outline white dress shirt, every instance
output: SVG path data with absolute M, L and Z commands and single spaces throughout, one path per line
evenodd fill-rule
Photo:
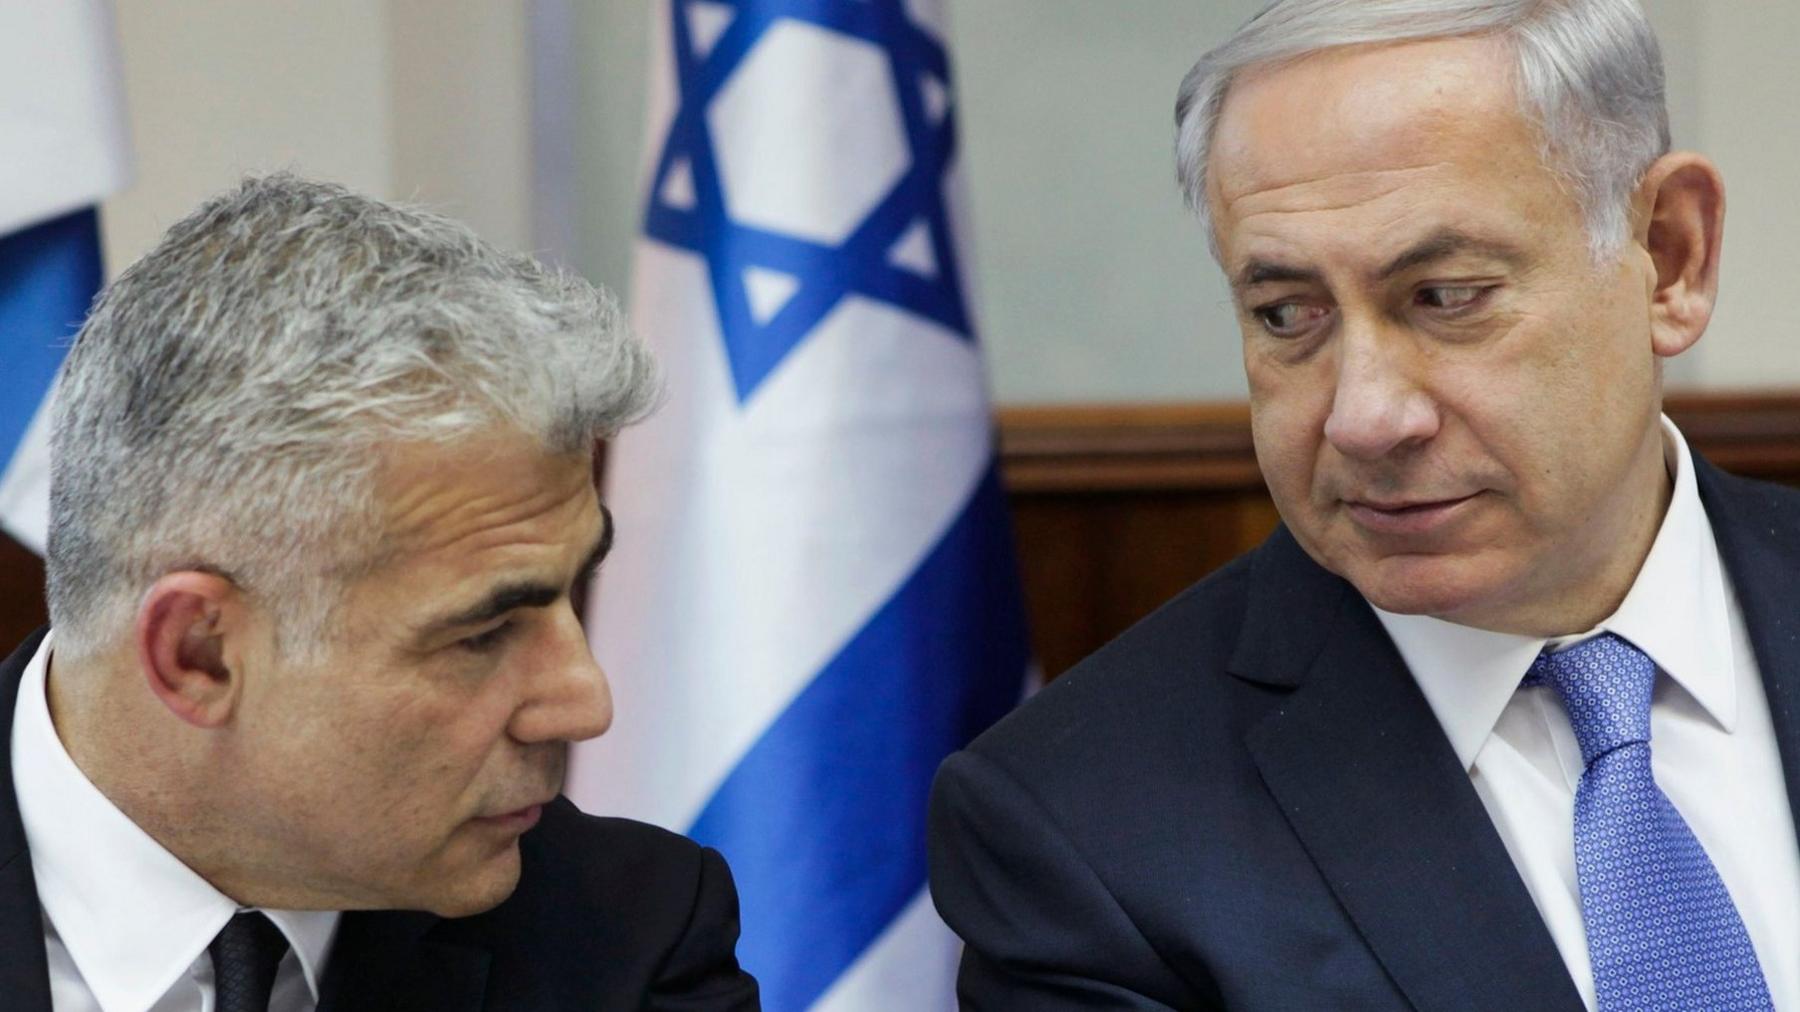
M 115 807 L 76 766 L 58 738 L 49 713 L 45 686 L 52 639 L 47 636 L 24 671 L 13 721 L 11 755 L 15 789 L 44 918 L 52 1005 L 55 1012 L 213 1012 L 213 969 L 206 948 L 229 919 L 242 908 L 178 860 Z M 291 945 L 279 966 L 270 1005 L 271 1012 L 313 1012 L 339 915 L 335 912 L 264 910 Z
M 1691 827 L 1713 862 L 1744 921 L 1777 1010 L 1800 1010 L 1800 855 L 1766 696 L 1737 601 L 1700 500 L 1686 440 L 1663 418 L 1665 461 L 1675 480 L 1672 499 L 1649 554 L 1619 609 L 1590 632 L 1554 641 L 1558 646 L 1610 631 L 1645 651 L 1658 666 L 1651 711 L 1653 773 L 1658 784 Z M 1377 611 L 1479 793 L 1589 1009 L 1595 1008 L 1595 990 L 1584 927 L 1573 845 L 1573 801 L 1584 767 L 1570 721 L 1553 687 L 1519 688 L 1532 659 L 1551 641 L 1480 630 L 1426 617 Z

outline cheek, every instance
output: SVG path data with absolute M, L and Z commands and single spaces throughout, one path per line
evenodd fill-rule
M 1274 497 L 1283 508 L 1307 497 L 1313 478 L 1332 402 L 1332 392 L 1327 371 L 1311 363 L 1305 368 L 1286 368 L 1246 362 L 1251 391 L 1250 403 L 1253 441 L 1258 463 Z
M 317 761 L 331 771 L 326 779 L 338 785 L 344 806 L 364 807 L 362 798 L 372 807 L 412 807 L 458 788 L 469 776 L 456 776 L 459 767 L 467 765 L 453 746 L 467 721 L 467 715 L 433 701 L 425 691 L 417 690 L 364 700 L 360 706 L 342 708 L 318 742 Z
M 436 705 L 414 716 L 416 733 L 411 736 L 405 770 L 417 782 L 417 795 L 440 809 L 454 809 L 459 819 L 461 807 L 483 800 L 481 795 L 507 776 L 513 750 L 506 730 L 514 708 L 514 696 L 501 679 L 495 679 L 478 693 L 449 704 Z
M 384 760 L 369 773 L 394 789 L 425 799 L 440 799 L 460 792 L 476 777 L 497 736 L 485 713 L 471 708 L 418 707 L 399 719 L 385 723 L 380 751 Z
M 390 881 L 413 875 L 418 868 L 433 864 L 452 839 L 452 835 L 483 801 L 480 795 L 485 756 L 463 746 L 459 721 L 446 715 L 433 720 L 416 710 L 401 718 L 344 730 L 337 742 L 341 749 L 327 775 L 317 785 L 312 798 L 316 811 L 312 830 L 319 853 L 336 855 L 328 860 L 353 880 Z
M 1617 469 L 1636 447 L 1655 402 L 1655 377 L 1646 344 L 1633 345 L 1628 315 L 1589 294 L 1551 313 L 1523 319 L 1502 345 L 1472 368 L 1443 372 L 1439 388 L 1445 409 L 1478 445 L 1468 450 L 1497 464 L 1506 474 L 1492 477 L 1512 483 L 1509 494 L 1539 523 L 1564 522 L 1566 514 L 1587 509 L 1596 492 L 1616 478 Z M 1577 312 L 1584 306 L 1598 311 Z
M 1565 384 L 1587 390 L 1589 396 L 1615 397 L 1624 391 L 1637 392 L 1639 378 L 1652 369 L 1649 307 L 1637 272 L 1626 265 L 1589 275 L 1585 263 L 1564 269 L 1563 275 L 1580 275 L 1546 287 L 1542 316 L 1532 322 L 1539 333 L 1534 364 L 1559 371 Z M 1595 377 L 1605 377 L 1606 383 L 1594 384 Z
M 1547 316 L 1530 321 L 1532 340 L 1520 342 L 1521 352 L 1507 370 L 1518 379 L 1515 388 L 1529 384 L 1530 391 L 1520 393 L 1538 402 L 1541 408 L 1591 432 L 1608 428 L 1609 424 L 1625 420 L 1634 425 L 1655 399 L 1655 371 L 1644 301 L 1620 290 L 1628 283 L 1619 280 L 1609 284 L 1594 283 L 1565 294 Z

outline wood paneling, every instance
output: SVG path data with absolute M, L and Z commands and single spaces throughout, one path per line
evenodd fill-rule
M 35 554 L 4 533 L 0 531 L 0 656 L 8 654 L 33 631 L 48 620 L 43 593 L 45 573 L 42 560 Z
M 1036 655 L 1046 674 L 1052 678 L 1192 583 L 1259 542 L 1277 525 L 1275 508 L 1261 491 L 1205 491 L 1190 489 L 1108 490 L 1097 491 L 1015 492 L 1011 496 L 1021 572 Z
M 1684 394 L 1672 394 L 1666 399 L 1665 410 L 1682 431 L 1692 447 L 1717 466 L 1737 474 L 1800 485 L 1800 393 L 1726 394 Z
M 1187 586 L 1262 540 L 1278 521 L 1255 462 L 1247 406 L 1240 404 L 1151 404 L 1143 405 L 1014 407 L 998 412 L 1002 468 L 1010 499 L 1035 647 L 1047 674 L 1059 673 Z M 1757 394 L 1671 394 L 1666 408 L 1698 451 L 1729 471 L 1800 485 L 1800 392 Z M 42 563 L 31 553 L 0 534 L 0 650 L 8 649 L 44 620 Z
M 1029 495 L 1085 492 L 1170 490 L 1220 492 L 1259 491 L 1264 488 L 1251 441 L 1248 406 L 1241 404 L 1149 404 L 1089 406 L 1081 405 L 1002 408 L 998 413 L 1002 460 L 1007 487 L 1014 492 Z

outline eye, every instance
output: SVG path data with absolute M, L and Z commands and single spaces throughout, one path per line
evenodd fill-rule
M 504 643 L 514 630 L 514 623 L 509 620 L 483 632 L 455 641 L 458 648 L 471 653 L 486 653 L 492 651 Z
M 1457 310 L 1469 308 L 1480 301 L 1492 290 L 1491 286 L 1462 285 L 1464 286 L 1435 286 L 1420 289 L 1416 295 L 1416 301 L 1420 304 L 1434 309 Z
M 1259 307 L 1252 310 L 1252 314 L 1270 334 L 1279 337 L 1290 337 L 1299 335 L 1327 315 L 1329 311 L 1323 307 L 1289 301 Z

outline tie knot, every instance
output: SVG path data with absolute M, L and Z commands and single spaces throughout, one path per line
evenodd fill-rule
M 1650 741 L 1650 709 L 1656 666 L 1646 654 L 1618 636 L 1607 633 L 1560 651 L 1545 650 L 1537 657 L 1527 675 L 1526 684 L 1549 683 L 1562 698 L 1582 752 L 1585 765 L 1625 744 Z
M 266 1012 L 279 964 L 288 947 L 286 938 L 272 921 L 260 911 L 246 911 L 234 915 L 209 946 L 214 968 L 216 1008 L 219 1012 Z

